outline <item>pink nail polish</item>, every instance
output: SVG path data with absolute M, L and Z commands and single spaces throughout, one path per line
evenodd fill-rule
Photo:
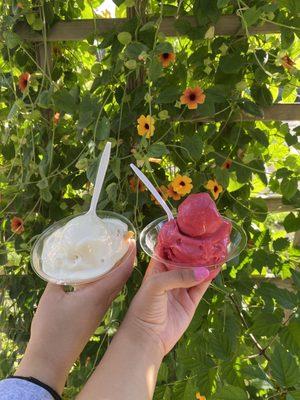
M 193 269 L 195 277 L 196 280 L 200 282 L 205 280 L 209 275 L 209 273 L 208 269 L 201 267 L 197 268 L 195 268 Z

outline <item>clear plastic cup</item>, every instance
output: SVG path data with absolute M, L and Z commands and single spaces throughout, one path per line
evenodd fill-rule
M 191 265 L 187 264 L 177 263 L 172 262 L 159 256 L 155 250 L 156 245 L 159 232 L 164 224 L 168 221 L 166 216 L 163 216 L 149 223 L 143 230 L 140 235 L 140 244 L 144 252 L 152 258 L 164 263 L 164 264 L 168 270 L 191 268 Z M 220 264 L 203 265 L 199 261 L 199 267 L 205 267 L 210 271 L 209 280 L 214 278 L 218 273 L 221 267 L 227 262 L 238 256 L 246 246 L 247 242 L 247 237 L 244 229 L 231 219 L 222 216 L 223 219 L 228 221 L 232 224 L 232 229 L 230 237 L 230 242 L 227 249 L 227 258 Z M 197 267 L 194 264 L 193 267 Z
M 33 269 L 37 275 L 45 281 L 61 285 L 69 285 L 74 286 L 82 284 L 90 283 L 103 278 L 110 274 L 114 270 L 119 266 L 121 262 L 126 261 L 131 255 L 134 250 L 133 246 L 129 246 L 128 250 L 120 260 L 118 260 L 110 270 L 104 273 L 99 272 L 98 275 L 95 270 L 95 276 L 85 279 L 62 279 L 56 278 L 47 274 L 43 269 L 42 262 L 42 256 L 43 246 L 46 239 L 55 231 L 63 226 L 68 222 L 74 218 L 80 215 L 84 215 L 84 213 L 74 215 L 70 216 L 56 222 L 47 228 L 37 239 L 34 244 L 32 248 L 31 255 L 31 264 Z M 117 219 L 125 223 L 128 227 L 128 231 L 132 231 L 134 234 L 132 240 L 135 240 L 136 236 L 136 231 L 132 223 L 128 219 L 121 215 L 114 212 L 108 211 L 97 211 L 97 215 L 102 219 L 103 218 Z

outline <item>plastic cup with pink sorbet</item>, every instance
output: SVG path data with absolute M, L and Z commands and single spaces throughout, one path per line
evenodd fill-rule
M 235 222 L 221 215 L 218 210 L 215 203 L 207 193 L 190 194 L 179 206 L 177 215 L 174 219 L 168 220 L 166 216 L 157 219 L 153 221 L 145 227 L 140 236 L 140 242 L 143 249 L 149 256 L 163 263 L 168 270 L 187 268 L 204 267 L 211 271 L 207 280 L 211 280 L 215 278 L 224 264 L 229 261 L 238 256 L 245 247 L 247 242 L 246 234 L 242 227 Z

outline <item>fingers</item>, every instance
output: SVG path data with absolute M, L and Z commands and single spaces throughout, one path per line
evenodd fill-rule
M 85 284 L 83 288 L 78 287 L 77 291 L 72 293 L 75 295 L 80 293 L 85 296 L 93 297 L 97 300 L 105 302 L 110 303 L 119 292 L 122 288 L 128 279 L 131 274 L 136 256 L 136 244 L 134 240 L 131 240 L 129 246 L 128 252 L 129 256 L 125 257 L 115 269 L 110 273 L 106 276 L 94 282 L 89 284 Z
M 198 285 L 193 287 L 188 290 L 188 293 L 195 306 L 197 306 L 205 293 L 210 285 L 211 281 L 212 280 L 210 280 L 199 284 Z
M 209 275 L 209 271 L 205 268 L 191 268 L 187 269 L 182 269 L 165 272 L 160 273 L 153 276 L 148 279 L 145 284 L 148 286 L 148 290 L 155 294 L 159 294 L 173 289 L 182 288 L 189 288 L 197 285 L 201 282 L 205 281 Z
M 161 262 L 153 258 L 152 258 L 149 264 L 144 277 L 144 280 L 148 279 L 149 277 L 158 273 L 164 272 L 167 271 L 167 270 L 164 264 Z

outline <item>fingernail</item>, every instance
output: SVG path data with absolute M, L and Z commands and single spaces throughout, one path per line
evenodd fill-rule
M 201 267 L 197 268 L 193 268 L 195 279 L 200 282 L 205 280 L 209 275 L 209 273 L 208 269 Z

